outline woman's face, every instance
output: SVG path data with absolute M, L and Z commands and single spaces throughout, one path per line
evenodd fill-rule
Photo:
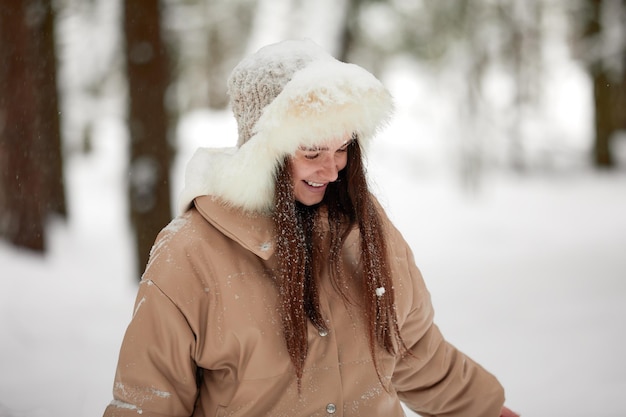
M 295 155 L 291 158 L 291 172 L 295 199 L 299 202 L 307 206 L 311 206 L 321 202 L 329 183 L 337 180 L 339 171 L 345 168 L 347 160 L 348 147 L 352 140 L 352 136 L 348 134 L 343 137 L 315 147 L 302 147 L 296 151 Z

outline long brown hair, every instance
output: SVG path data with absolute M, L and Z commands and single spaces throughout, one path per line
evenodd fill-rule
M 300 385 L 308 348 L 307 337 L 307 319 L 320 330 L 328 330 L 319 308 L 318 278 L 322 262 L 329 262 L 331 279 L 334 286 L 347 303 L 352 301 L 346 290 L 346 280 L 357 279 L 361 289 L 362 299 L 356 301 L 362 308 L 373 363 L 382 382 L 376 355 L 377 344 L 393 355 L 401 348 L 406 351 L 397 323 L 394 299 L 394 291 L 388 262 L 384 228 L 367 184 L 361 149 L 355 136 L 348 148 L 348 160 L 337 181 L 329 184 L 322 202 L 318 206 L 308 207 L 296 202 L 293 192 L 290 158 L 286 157 L 276 176 L 275 206 L 273 217 L 277 238 L 275 254 L 278 258 L 279 266 L 278 284 L 285 342 Z M 354 228 L 358 228 L 360 237 L 360 275 L 347 277 L 342 266 L 341 250 L 348 235 Z M 320 243 L 320 235 L 315 226 L 323 219 L 322 212 L 327 212 L 330 247 L 324 249 Z

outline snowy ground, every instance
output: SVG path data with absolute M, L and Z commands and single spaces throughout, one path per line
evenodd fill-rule
M 371 150 L 370 169 L 378 195 L 411 245 L 434 299 L 438 322 L 447 338 L 498 376 L 507 389 L 508 405 L 526 416 L 625 417 L 626 405 L 622 398 L 626 388 L 626 171 L 598 174 L 583 168 L 524 175 L 496 174 L 486 177 L 481 191 L 471 197 L 460 192 L 456 182 L 439 163 L 444 153 L 434 146 L 408 139 L 403 124 L 394 124 Z M 47 256 L 41 258 L 15 249 L 0 240 L 0 417 L 80 417 L 101 415 L 110 397 L 119 344 L 131 313 L 136 287 L 123 199 L 124 143 L 115 124 L 102 122 L 91 155 L 68 159 L 67 170 L 71 216 L 69 224 L 52 223 Z M 221 115 L 197 114 L 181 130 L 183 144 L 173 180 L 179 190 L 181 165 L 198 141 L 209 146 L 223 133 L 216 133 L 228 128 L 232 138 L 235 126 Z

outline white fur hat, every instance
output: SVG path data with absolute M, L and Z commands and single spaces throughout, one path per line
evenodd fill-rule
M 285 156 L 294 154 L 300 146 L 313 146 L 349 134 L 356 134 L 362 147 L 366 148 L 369 141 L 390 117 L 393 107 L 391 96 L 382 84 L 371 74 L 359 66 L 338 61 L 310 40 L 298 41 L 285 41 L 267 46 L 241 61 L 230 74 L 228 84 L 233 112 L 238 124 L 239 138 L 236 149 L 217 152 L 205 149 L 199 149 L 187 168 L 185 185 L 180 208 L 184 210 L 195 197 L 201 195 L 217 196 L 229 204 L 254 212 L 271 212 L 273 203 L 275 175 Z

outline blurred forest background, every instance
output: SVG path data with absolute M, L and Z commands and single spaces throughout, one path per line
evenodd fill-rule
M 391 64 L 400 62 L 457 90 L 454 146 L 448 157 L 461 185 L 468 192 L 479 192 L 482 179 L 495 170 L 508 170 L 524 175 L 539 170 L 566 170 L 575 163 L 599 170 L 620 169 L 626 133 L 626 0 L 322 0 L 314 1 L 282 0 L 0 0 L 0 237 L 14 245 L 44 254 L 46 250 L 46 224 L 50 218 L 72 216 L 67 210 L 63 162 L 79 153 L 90 153 L 93 133 L 101 119 L 120 119 L 122 138 L 128 142 L 127 181 L 128 216 L 136 241 L 136 268 L 141 272 L 156 234 L 173 217 L 170 169 L 177 148 L 176 127 L 183 116 L 197 109 L 227 109 L 226 76 L 242 57 L 267 43 L 287 38 L 311 37 L 341 60 L 357 63 L 381 77 Z M 544 125 L 548 109 L 543 93 L 554 75 L 550 70 L 556 58 L 577 64 L 589 87 L 588 102 L 592 116 L 588 131 L 552 131 Z M 436 97 L 423 97 L 424 106 L 437 105 Z

